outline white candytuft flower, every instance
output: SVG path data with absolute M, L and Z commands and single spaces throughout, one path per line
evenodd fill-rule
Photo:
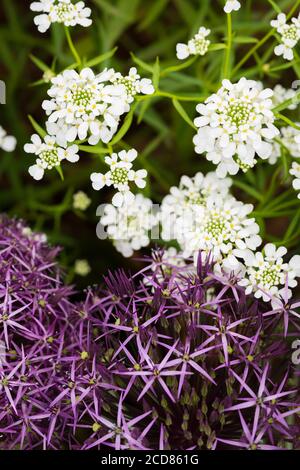
M 193 224 L 186 220 L 186 214 L 179 218 L 178 223 L 181 228 L 181 239 L 179 240 L 185 255 L 197 254 L 200 250 L 207 254 L 211 254 L 214 260 L 230 270 L 236 270 L 239 266 L 238 258 L 242 258 L 250 250 L 255 250 L 261 243 L 261 239 L 259 235 L 259 228 L 254 219 L 248 217 L 254 207 L 250 204 L 244 204 L 233 197 L 228 195 L 227 197 L 220 196 L 211 196 L 207 198 L 205 206 L 199 206 L 197 217 L 193 219 Z
M 256 155 L 263 159 L 268 159 L 272 152 L 272 145 L 269 141 L 280 134 L 274 123 L 275 117 L 272 111 L 273 105 L 272 101 L 273 91 L 269 89 L 261 90 L 261 83 L 241 78 L 238 83 L 233 84 L 228 80 L 223 80 L 222 85 L 218 92 L 209 97 L 204 104 L 198 104 L 196 108 L 201 115 L 195 119 L 195 125 L 200 128 L 193 140 L 196 152 L 200 154 L 206 152 L 206 158 L 217 165 L 217 175 L 224 178 L 227 174 L 234 175 L 241 169 L 245 172 L 256 164 Z
M 252 205 L 243 204 L 229 194 L 230 179 L 219 179 L 215 173 L 210 173 L 204 177 L 200 172 L 194 178 L 182 177 L 179 188 L 171 188 L 170 194 L 163 199 L 161 211 L 162 239 L 167 240 L 176 240 L 185 256 L 198 255 L 199 250 L 207 254 L 211 254 L 216 262 L 221 264 L 224 269 L 235 270 L 241 266 L 238 259 L 250 250 L 255 250 L 261 243 L 261 239 L 258 235 L 259 228 L 254 219 L 247 217 L 253 209 Z
M 210 29 L 206 29 L 205 27 L 200 27 L 198 32 L 193 38 L 189 40 L 187 44 L 181 43 L 176 44 L 176 50 L 177 58 L 181 60 L 185 59 L 191 55 L 201 55 L 201 56 L 205 55 L 208 50 L 210 44 L 210 40 L 206 39 L 210 33 Z
M 34 18 L 34 22 L 38 28 L 38 30 L 42 33 L 46 32 L 53 23 L 62 23 L 66 26 L 73 26 L 80 25 L 86 27 L 90 26 L 93 21 L 89 18 L 91 14 L 91 9 L 85 6 L 84 1 L 79 1 L 76 3 L 72 3 L 72 0 L 41 0 L 31 3 L 30 8 L 32 11 L 41 13 Z
M 300 189 L 300 164 L 295 162 L 293 162 L 292 165 L 292 169 L 290 169 L 289 173 L 293 176 L 295 177 L 292 184 L 293 184 L 293 188 L 297 191 L 299 191 Z M 300 193 L 298 193 L 298 197 L 300 200 Z
M 5 151 L 7 152 L 11 152 L 15 150 L 17 142 L 15 137 L 8 135 L 6 131 L 0 125 L 0 148 Z
M 224 8 L 225 13 L 229 14 L 230 13 L 233 11 L 238 11 L 240 9 L 241 5 L 239 1 L 237 0 L 227 0 L 225 5 Z
M 219 179 L 213 171 L 204 176 L 200 171 L 195 176 L 191 178 L 185 175 L 181 177 L 179 187 L 170 187 L 170 194 L 165 197 L 162 202 L 161 209 L 162 236 L 164 240 L 180 239 L 180 234 L 181 228 L 178 224 L 178 218 L 184 215 L 191 214 L 191 224 L 193 221 L 192 213 L 197 214 L 198 205 L 205 205 L 207 197 L 215 194 L 225 196 L 229 193 L 229 189 L 232 183 L 229 178 Z M 185 219 L 187 223 L 188 215 Z
M 137 71 L 136 67 L 131 67 L 128 74 L 129 75 L 125 76 L 118 72 L 115 72 L 110 80 L 113 84 L 122 85 L 125 87 L 126 93 L 126 100 L 128 104 L 132 103 L 134 101 L 134 97 L 138 94 L 144 94 L 146 95 L 154 93 L 154 88 L 151 80 L 146 78 L 141 78 Z M 127 110 L 129 110 L 129 106 Z
M 107 235 L 112 240 L 115 247 L 124 257 L 128 257 L 132 256 L 133 252 L 149 245 L 150 241 L 150 232 L 158 223 L 158 216 L 154 213 L 152 201 L 141 194 L 137 194 L 130 203 L 126 203 L 117 208 L 109 204 L 105 206 L 103 215 L 100 220 L 101 225 L 106 228 Z
M 137 152 L 134 148 L 128 151 L 123 150 L 118 153 L 114 153 L 110 156 L 105 157 L 105 162 L 110 166 L 110 170 L 106 174 L 98 173 L 92 173 L 91 176 L 92 185 L 95 190 L 99 190 L 106 186 L 112 186 L 119 191 L 114 196 L 112 200 L 112 204 L 117 207 L 121 207 L 124 203 L 129 204 L 134 201 L 134 196 L 130 189 L 130 183 L 134 182 L 138 188 L 143 188 L 147 185 L 145 179 L 147 175 L 147 170 L 142 169 L 135 171 L 132 168 L 132 163 L 137 157 Z
M 289 99 L 294 98 L 297 96 L 297 91 L 294 89 L 287 89 L 282 86 L 282 85 L 278 84 L 274 87 L 273 92 L 273 97 L 272 99 L 274 106 L 280 105 L 283 102 Z M 287 109 L 291 110 L 295 110 L 297 108 L 297 104 L 292 103 Z
M 297 135 L 297 131 L 290 127 L 280 128 L 280 137 L 282 142 L 289 150 L 293 156 L 297 156 L 300 151 L 300 144 L 299 147 L 299 151 L 297 152 L 298 145 L 295 141 L 295 136 Z M 279 84 L 274 87 L 273 92 L 273 97 L 272 99 L 274 107 L 289 99 L 293 98 L 297 96 L 296 90 L 292 89 L 287 89 Z M 272 144 L 272 151 L 268 161 L 271 164 L 275 164 L 278 160 L 281 155 L 281 149 L 279 143 L 274 140 L 269 142 Z M 295 110 L 297 108 L 297 104 L 292 103 L 287 109 L 291 110 Z
M 280 139 L 283 144 L 288 150 L 290 152 L 291 156 L 296 158 L 300 158 L 300 131 L 290 126 L 286 127 L 284 127 L 280 129 L 281 135 L 281 139 Z M 298 123 L 294 123 L 299 126 L 300 124 Z
M 52 125 L 56 123 L 56 131 L 61 144 L 65 136 L 65 141 L 72 142 L 78 138 L 82 141 L 89 137 L 88 142 L 92 145 L 97 144 L 100 140 L 105 143 L 109 142 L 116 131 L 118 127 L 120 116 L 126 111 L 127 103 L 127 95 L 124 85 L 114 85 L 110 83 L 110 79 L 115 75 L 114 69 L 106 70 L 96 75 L 90 68 L 84 68 L 79 74 L 74 70 L 66 70 L 51 80 L 52 85 L 48 93 L 52 100 L 45 100 L 42 105 L 48 116 L 48 122 Z M 55 134 L 55 125 L 51 130 L 51 134 Z M 62 133 L 62 126 L 66 126 L 65 127 Z
M 277 19 L 271 21 L 271 26 L 276 29 L 280 36 L 281 44 L 277 45 L 274 50 L 275 55 L 279 56 L 282 55 L 284 59 L 289 60 L 293 60 L 294 56 L 293 49 L 297 44 L 300 38 L 300 14 L 298 18 L 292 18 L 290 23 L 287 23 L 287 19 L 285 13 L 280 13 L 277 17 Z
M 55 138 L 47 135 L 44 137 L 44 141 L 35 133 L 31 138 L 32 143 L 24 145 L 24 149 L 26 153 L 35 154 L 37 157 L 35 165 L 29 166 L 29 173 L 35 180 L 39 180 L 43 178 L 45 170 L 50 170 L 56 167 L 59 167 L 63 159 L 73 163 L 79 161 L 78 150 L 78 145 L 72 145 L 65 148 L 59 147 L 56 143 Z
M 247 295 L 253 292 L 256 298 L 261 298 L 266 302 L 271 300 L 272 304 L 276 305 L 276 300 L 286 292 L 285 286 L 295 288 L 298 282 L 294 279 L 300 275 L 300 256 L 296 255 L 288 263 L 284 263 L 283 258 L 287 253 L 287 249 L 283 247 L 276 248 L 274 244 L 269 243 L 264 248 L 262 252 L 250 253 L 244 258 L 246 269 L 244 278 L 239 281 L 239 285 L 245 287 Z M 291 295 L 290 289 L 288 293 L 288 299 Z
M 73 196 L 73 208 L 76 210 L 84 211 L 89 207 L 91 203 L 91 199 L 87 196 L 85 192 L 81 191 L 77 191 Z

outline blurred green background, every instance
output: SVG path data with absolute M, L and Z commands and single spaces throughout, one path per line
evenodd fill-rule
M 2 0 L 0 36 L 1 78 L 7 84 L 7 104 L 1 106 L 0 124 L 19 141 L 15 153 L 0 152 L 0 175 L 1 185 L 0 210 L 26 219 L 32 228 L 46 232 L 51 242 L 63 246 L 62 263 L 70 271 L 76 259 L 86 258 L 93 268 L 89 277 L 77 280 L 79 286 L 97 282 L 101 273 L 120 265 L 134 269 L 137 261 L 125 259 L 117 253 L 109 241 L 99 241 L 96 236 L 96 208 L 100 203 L 111 200 L 111 192 L 93 192 L 89 179 L 90 172 L 101 170 L 101 162 L 98 155 L 84 154 L 77 165 L 64 165 L 65 180 L 61 181 L 56 171 L 50 172 L 39 182 L 34 182 L 28 174 L 28 167 L 34 159 L 23 151 L 23 145 L 30 140 L 33 129 L 27 117 L 30 113 L 42 126 L 46 118 L 40 104 L 46 97 L 48 84 L 40 83 L 42 73 L 30 58 L 33 54 L 58 72 L 73 62 L 61 25 L 55 25 L 45 34 L 39 33 L 33 23 L 34 13 L 29 10 L 30 0 Z M 214 51 L 199 59 L 189 68 L 171 73 L 166 72 L 166 68 L 178 64 L 175 51 L 176 42 L 186 42 L 202 24 L 211 29 L 211 41 L 221 43 L 226 35 L 226 16 L 222 10 L 224 1 L 189 0 L 86 0 L 86 5 L 92 8 L 93 27 L 87 28 L 77 27 L 71 29 L 72 36 L 81 57 L 89 59 L 118 47 L 114 56 L 95 69 L 101 70 L 105 66 L 111 66 L 125 74 L 134 63 L 131 53 L 146 64 L 144 70 L 138 67 L 140 74 L 151 77 L 153 66 L 159 56 L 160 74 L 159 89 L 183 97 L 181 103 L 191 119 L 196 116 L 194 95 L 210 95 L 219 83 L 224 51 Z M 192 175 L 197 171 L 207 172 L 213 168 L 203 156 L 195 155 L 192 140 L 194 132 L 176 111 L 170 98 L 162 96 L 138 104 L 133 123 L 128 133 L 115 150 L 132 146 L 140 153 L 138 164 L 149 171 L 149 181 L 145 193 L 158 203 L 171 186 L 178 183 L 182 174 Z M 300 203 L 293 191 L 288 189 L 287 161 L 283 160 L 275 167 L 263 163 L 247 174 L 235 177 L 235 194 L 241 199 L 255 204 L 259 223 L 265 240 L 284 241 L 291 251 L 299 252 Z M 243 1 L 243 7 L 234 17 L 234 49 L 237 62 L 270 28 L 269 21 L 277 15 L 269 1 Z M 273 86 L 278 83 L 288 87 L 300 76 L 298 62 L 282 68 L 283 61 L 272 54 L 276 39 L 272 39 L 258 51 L 231 80 L 237 80 L 241 75 L 263 81 L 266 86 Z M 83 215 L 72 210 L 73 192 L 84 190 L 92 200 L 91 206 Z M 272 201 L 280 193 L 287 205 L 278 211 Z M 295 2 L 282 0 L 275 3 L 283 10 L 289 10 Z M 289 115 L 299 119 L 296 112 Z

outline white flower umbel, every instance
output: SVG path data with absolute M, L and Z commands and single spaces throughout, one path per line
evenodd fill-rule
M 292 167 L 289 172 L 291 175 L 295 177 L 292 184 L 293 184 L 293 188 L 297 191 L 299 191 L 300 189 L 300 164 L 295 162 L 293 162 L 292 165 Z M 300 200 L 300 193 L 298 193 L 298 197 Z
M 261 243 L 261 239 L 259 235 L 259 228 L 254 218 L 248 218 L 254 207 L 250 204 L 244 204 L 233 197 L 228 195 L 226 197 L 220 195 L 207 197 L 206 205 L 199 206 L 197 215 L 193 214 L 193 224 L 188 220 L 186 224 L 186 214 L 179 218 L 178 225 L 182 227 L 180 243 L 185 255 L 189 256 L 196 253 L 200 250 L 206 253 L 210 253 L 216 262 L 223 264 L 228 269 L 235 270 L 239 264 L 238 258 L 242 258 L 250 250 L 255 250 Z
M 280 139 L 283 144 L 288 150 L 290 152 L 291 156 L 296 158 L 300 158 L 300 131 L 290 126 L 286 127 L 282 127 L 280 131 L 281 133 L 281 137 Z M 299 126 L 300 126 L 300 123 L 294 123 Z
M 91 203 L 91 199 L 87 196 L 85 192 L 81 191 L 77 191 L 73 196 L 73 208 L 76 210 L 84 211 L 89 207 Z
M 244 172 L 256 164 L 256 155 L 263 159 L 267 159 L 271 156 L 272 145 L 269 141 L 280 134 L 274 123 L 275 117 L 272 111 L 273 105 L 272 101 L 273 91 L 269 89 L 261 90 L 261 83 L 241 78 L 238 83 L 233 84 L 228 80 L 223 80 L 222 85 L 218 92 L 209 97 L 204 104 L 198 104 L 196 109 L 201 116 L 196 118 L 194 122 L 199 129 L 193 140 L 196 152 L 200 154 L 206 152 L 206 158 L 217 165 L 217 175 L 224 178 L 227 174 L 236 175 L 241 168 Z
M 8 135 L 6 131 L 0 125 L 0 148 L 5 151 L 7 152 L 11 152 L 15 150 L 17 142 L 15 137 Z
M 177 58 L 181 60 L 185 59 L 191 55 L 201 55 L 201 56 L 205 55 L 211 42 L 206 38 L 210 34 L 210 30 L 204 27 L 200 27 L 198 32 L 193 38 L 189 40 L 187 44 L 181 43 L 176 44 L 176 50 Z
M 239 281 L 239 285 L 245 287 L 247 295 L 253 292 L 256 298 L 261 298 L 267 302 L 271 300 L 275 304 L 277 299 L 286 292 L 286 287 L 294 288 L 297 284 L 296 277 L 300 276 L 300 256 L 296 255 L 286 264 L 283 259 L 287 252 L 287 248 L 283 247 L 276 248 L 276 245 L 270 243 L 265 246 L 262 252 L 250 253 L 244 259 L 246 270 L 244 278 Z M 288 297 L 292 296 L 290 290 Z
M 90 18 L 91 13 L 91 9 L 85 6 L 85 2 L 81 1 L 74 3 L 70 0 L 42 0 L 31 3 L 30 8 L 32 11 L 41 13 L 34 18 L 34 22 L 38 28 L 39 32 L 45 33 L 53 23 L 62 23 L 66 26 L 73 26 L 80 25 L 86 27 L 90 26 L 93 22 Z
M 109 204 L 104 207 L 104 214 L 100 220 L 102 226 L 106 228 L 107 235 L 112 240 L 115 247 L 124 257 L 128 257 L 132 256 L 133 252 L 149 245 L 150 241 L 150 231 L 158 224 L 158 218 L 153 209 L 152 201 L 141 194 L 137 194 L 130 203 L 123 204 L 122 207 L 117 208 Z
M 276 29 L 278 34 L 280 35 L 280 39 L 281 43 L 275 47 L 274 51 L 275 55 L 280 56 L 282 55 L 284 59 L 289 60 L 293 60 L 294 56 L 293 48 L 297 45 L 300 38 L 300 14 L 298 18 L 292 18 L 290 23 L 287 23 L 287 19 L 285 13 L 280 13 L 277 17 L 277 19 L 271 21 L 271 26 Z
M 43 178 L 45 170 L 50 170 L 56 167 L 59 167 L 63 159 L 73 163 L 79 161 L 78 150 L 78 145 L 72 145 L 65 148 L 59 147 L 56 143 L 55 138 L 47 135 L 45 136 L 43 142 L 37 134 L 33 134 L 31 138 L 32 143 L 26 144 L 24 147 L 25 152 L 36 155 L 37 157 L 35 165 L 29 166 L 29 173 L 35 180 L 39 180 Z
M 230 13 L 233 11 L 238 11 L 240 9 L 241 5 L 239 1 L 237 0 L 227 0 L 225 4 L 224 9 L 225 13 L 229 14 Z
M 151 80 L 146 78 L 141 78 L 137 71 L 136 67 L 131 67 L 127 76 L 123 76 L 121 73 L 117 72 L 114 73 L 111 79 L 111 82 L 117 85 L 123 85 L 125 88 L 127 97 L 126 98 L 127 103 L 129 104 L 133 102 L 136 95 L 139 94 L 144 94 L 146 95 L 153 94 L 155 91 Z
M 123 150 L 118 153 L 114 153 L 110 156 L 105 157 L 105 163 L 110 166 L 110 170 L 106 174 L 98 173 L 92 173 L 91 176 L 92 185 L 95 190 L 99 190 L 106 186 L 112 186 L 119 191 L 113 196 L 112 204 L 117 207 L 121 207 L 124 203 L 129 204 L 134 201 L 134 196 L 130 189 L 130 183 L 134 182 L 138 188 L 143 188 L 147 185 L 145 179 L 147 175 L 147 170 L 142 169 L 135 171 L 132 168 L 132 163 L 137 157 L 137 152 L 134 148 L 128 151 Z
M 274 106 L 280 105 L 282 102 L 292 98 L 296 99 L 297 91 L 294 89 L 287 89 L 282 86 L 282 85 L 278 84 L 274 87 L 273 92 L 273 97 L 272 101 Z M 293 104 L 289 105 L 287 109 L 291 110 L 295 110 L 297 108 L 297 104 L 291 103 Z
M 194 177 L 182 176 L 178 187 L 170 187 L 170 194 L 163 199 L 161 207 L 161 214 L 162 236 L 164 240 L 170 240 L 175 239 L 179 242 L 180 238 L 181 227 L 178 223 L 178 219 L 183 215 L 191 214 L 190 219 L 193 223 L 193 213 L 197 214 L 198 206 L 205 205 L 207 197 L 214 194 L 224 196 L 228 195 L 230 187 L 232 183 L 229 178 L 219 179 L 213 171 L 204 176 L 200 171 Z M 186 217 L 186 224 L 189 218 Z
M 57 135 L 62 141 L 63 137 L 61 126 L 64 125 L 68 128 L 64 129 L 65 139 L 69 142 L 73 142 L 78 138 L 81 140 L 88 138 L 89 144 L 94 145 L 100 141 L 108 143 L 118 128 L 120 117 L 126 110 L 127 106 L 127 94 L 124 85 L 114 85 L 109 82 L 115 73 L 113 69 L 105 70 L 97 75 L 89 68 L 85 68 L 78 73 L 74 70 L 66 70 L 51 80 L 52 85 L 48 93 L 52 100 L 45 100 L 42 105 L 48 116 L 49 124 L 57 123 Z M 55 133 L 54 127 L 51 133 Z

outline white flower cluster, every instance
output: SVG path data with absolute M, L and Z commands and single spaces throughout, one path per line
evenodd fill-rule
M 300 157 L 300 132 L 290 126 L 280 128 L 280 132 L 279 139 L 285 148 L 290 152 L 292 157 Z M 292 99 L 296 97 L 297 93 L 295 89 L 287 89 L 279 84 L 274 87 L 273 91 L 273 95 L 272 99 L 274 107 L 278 105 L 287 100 Z M 281 155 L 281 149 L 278 141 L 274 140 L 270 140 L 269 142 L 272 146 L 272 151 L 268 161 L 271 164 L 275 164 Z M 293 102 L 286 108 L 290 110 L 294 110 L 297 108 L 297 104 Z M 261 89 L 263 89 L 263 85 L 264 84 L 260 83 Z
M 194 178 L 182 177 L 179 188 L 171 188 L 171 193 L 163 200 L 161 212 L 162 238 L 165 240 L 176 239 L 185 256 L 197 255 L 200 249 L 203 253 L 210 253 L 218 263 L 228 270 L 236 270 L 239 266 L 238 258 L 242 258 L 248 250 L 255 250 L 261 243 L 261 239 L 258 234 L 259 228 L 254 219 L 247 217 L 253 209 L 252 205 L 243 204 L 229 194 L 230 180 L 219 179 L 213 172 L 204 177 L 200 172 Z
M 0 148 L 5 151 L 7 152 L 11 152 L 14 151 L 17 143 L 16 138 L 7 134 L 7 133 L 0 125 Z
M 147 185 L 145 179 L 147 175 L 147 170 L 142 169 L 135 171 L 132 168 L 132 163 L 137 157 L 137 152 L 134 148 L 128 151 L 123 150 L 118 153 L 114 153 L 110 156 L 105 156 L 105 163 L 110 166 L 110 170 L 106 174 L 98 173 L 92 173 L 91 176 L 92 185 L 95 190 L 99 190 L 106 186 L 112 186 L 119 191 L 113 196 L 112 203 L 115 207 L 120 207 L 124 204 L 130 204 L 134 202 L 134 195 L 130 190 L 130 183 L 134 182 L 138 188 L 143 188 Z
M 286 127 L 284 127 L 280 129 L 281 135 L 281 139 L 280 139 L 283 144 L 288 150 L 290 152 L 291 156 L 296 158 L 300 158 L 300 131 L 290 126 Z M 294 124 L 300 126 L 299 122 Z
M 124 114 L 127 106 L 125 89 L 123 85 L 114 85 L 109 82 L 115 73 L 113 69 L 105 70 L 97 75 L 89 68 L 84 68 L 79 74 L 74 70 L 66 70 L 51 80 L 52 85 L 48 91 L 48 95 L 52 98 L 43 102 L 42 106 L 48 116 L 49 125 L 56 124 L 52 130 L 52 134 L 57 133 L 57 137 L 60 138 L 59 144 L 65 143 L 65 141 L 72 142 L 77 139 L 84 140 L 88 138 L 88 142 L 92 145 L 97 144 L 100 140 L 107 143 L 116 131 L 118 127 L 120 116 Z
M 164 197 L 161 207 L 162 237 L 165 240 L 177 240 L 180 245 L 184 243 L 184 234 L 181 232 L 186 229 L 190 223 L 191 228 L 197 213 L 197 208 L 202 205 L 205 205 L 207 197 L 214 195 L 220 195 L 224 197 L 228 194 L 232 182 L 229 178 L 219 179 L 213 171 L 204 176 L 200 171 L 194 177 L 182 176 L 178 187 L 174 186 L 170 188 L 170 194 Z M 184 228 L 178 223 L 183 221 L 184 217 Z
M 238 11 L 240 9 L 241 5 L 239 1 L 237 0 L 227 0 L 225 5 L 224 8 L 225 13 L 229 14 L 230 13 L 233 11 Z
M 146 95 L 154 93 L 154 88 L 151 80 L 146 78 L 141 78 L 137 71 L 136 67 L 131 67 L 128 74 L 129 75 L 125 76 L 118 72 L 115 72 L 112 76 L 110 80 L 113 84 L 119 85 L 123 85 L 125 87 L 126 97 L 126 103 L 130 104 L 134 101 L 134 97 L 138 94 L 144 94 Z M 126 111 L 129 111 L 129 105 L 126 109 Z
M 34 17 L 34 22 L 40 32 L 43 33 L 49 29 L 52 23 L 63 23 L 66 27 L 80 25 L 86 27 L 90 26 L 93 21 L 89 18 L 91 14 L 91 9 L 86 7 L 84 2 L 80 1 L 74 4 L 71 0 L 41 0 L 31 3 L 30 8 L 32 11 L 40 13 L 40 14 Z
M 43 142 L 37 134 L 33 134 L 31 138 L 32 143 L 26 144 L 24 147 L 25 152 L 36 155 L 37 156 L 36 163 L 29 167 L 29 174 L 36 180 L 40 180 L 43 178 L 45 170 L 50 170 L 56 167 L 59 167 L 63 159 L 73 163 L 79 161 L 78 150 L 78 145 L 73 145 L 63 148 L 58 146 L 54 137 L 46 135 Z
M 246 268 L 244 278 L 239 281 L 239 285 L 245 287 L 247 295 L 254 291 L 255 298 L 261 298 L 267 302 L 271 300 L 273 306 L 276 307 L 277 303 L 277 299 L 286 294 L 289 299 L 291 296 L 291 291 L 286 289 L 287 286 L 293 288 L 297 286 L 297 281 L 294 279 L 300 275 L 300 256 L 298 255 L 292 257 L 288 264 L 284 262 L 283 258 L 287 253 L 287 249 L 283 247 L 276 248 L 275 244 L 267 244 L 264 248 L 262 252 L 248 253 L 244 260 Z
M 85 68 L 78 73 L 74 70 L 66 70 L 52 79 L 48 94 L 51 99 L 43 102 L 42 106 L 49 118 L 46 124 L 48 134 L 56 136 L 58 145 L 64 145 L 68 142 L 73 142 L 77 139 L 82 140 L 88 139 L 89 145 L 95 145 L 100 141 L 107 143 L 111 140 L 118 128 L 121 116 L 130 110 L 129 105 L 137 93 L 152 94 L 154 90 L 150 79 L 140 79 L 135 69 L 131 69 L 129 75 L 125 77 L 111 69 L 106 69 L 96 75 L 91 68 Z
M 132 256 L 133 252 L 147 246 L 150 242 L 150 232 L 158 223 L 158 216 L 154 213 L 152 201 L 141 194 L 137 194 L 130 203 L 126 203 L 117 208 L 109 204 L 105 206 L 103 215 L 100 220 L 101 225 L 106 228 L 107 235 L 112 240 L 115 247 L 124 257 L 128 257 Z
M 205 55 L 211 42 L 207 38 L 211 31 L 204 27 L 200 27 L 198 31 L 194 37 L 189 40 L 187 44 L 181 43 L 176 44 L 176 50 L 177 58 L 181 60 L 185 59 L 191 55 L 201 55 L 201 56 Z
M 272 99 L 273 93 L 271 89 L 261 89 L 261 83 L 241 78 L 238 83 L 233 84 L 228 80 L 223 80 L 221 89 L 206 100 L 204 104 L 198 104 L 196 108 L 201 116 L 195 119 L 195 125 L 200 128 L 193 140 L 196 152 L 200 154 L 206 152 L 206 158 L 217 165 L 217 175 L 224 178 L 227 174 L 236 175 L 241 168 L 244 172 L 256 164 L 256 155 L 263 159 L 268 159 L 272 152 L 272 139 L 280 134 L 274 123 L 275 117 L 272 111 L 273 104 Z
M 300 189 L 300 164 L 296 162 L 294 162 L 292 163 L 292 167 L 290 170 L 290 174 L 295 177 L 292 184 L 293 184 L 293 188 L 297 191 L 299 191 Z M 300 193 L 298 193 L 298 197 L 300 200 Z
M 276 106 L 287 100 L 292 98 L 296 98 L 298 92 L 294 89 L 287 89 L 278 83 L 274 88 L 273 91 L 273 97 L 272 102 L 273 100 L 273 105 Z M 293 103 L 286 108 L 290 110 L 294 110 L 297 108 L 297 104 Z
M 280 13 L 277 17 L 277 19 L 271 21 L 271 26 L 276 29 L 280 36 L 281 43 L 275 47 L 274 52 L 278 57 L 282 55 L 284 59 L 289 60 L 293 60 L 294 56 L 293 50 L 299 41 L 300 37 L 300 15 L 296 18 L 292 18 L 290 23 L 287 23 L 287 19 L 285 13 Z

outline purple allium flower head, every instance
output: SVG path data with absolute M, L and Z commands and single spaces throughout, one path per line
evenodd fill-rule
M 245 294 L 233 278 L 214 276 L 210 260 L 202 263 L 200 255 L 197 270 L 189 263 L 177 266 L 165 263 L 162 252 L 157 252 L 142 271 L 132 276 L 121 270 L 109 274 L 98 289 L 89 289 L 81 303 L 72 301 L 72 289 L 64 285 L 62 275 L 55 259 L 59 249 L 50 247 L 41 236 L 29 233 L 23 223 L 0 216 L 0 449 L 155 449 L 254 449 L 299 448 L 299 400 L 296 381 L 290 363 L 290 343 L 298 333 L 297 316 L 288 324 L 281 313 L 270 311 L 268 304 Z
M 104 426 L 84 444 L 83 448 L 101 448 L 106 447 L 145 449 L 226 449 L 230 448 L 249 449 L 269 449 L 297 447 L 299 400 L 297 385 L 291 369 L 289 339 L 298 331 L 293 320 L 287 333 L 283 315 L 270 315 L 269 306 L 259 300 L 245 294 L 233 278 L 214 276 L 211 262 L 202 263 L 200 255 L 197 270 L 189 263 L 184 266 L 166 266 L 161 252 L 156 253 L 148 266 L 135 276 L 131 277 L 120 271 L 114 276 L 111 272 L 101 295 L 89 306 L 91 321 L 101 332 L 96 341 L 106 348 L 105 359 L 107 368 L 112 375 L 112 382 L 120 388 L 118 406 L 113 423 L 104 425 L 104 413 L 97 418 Z

